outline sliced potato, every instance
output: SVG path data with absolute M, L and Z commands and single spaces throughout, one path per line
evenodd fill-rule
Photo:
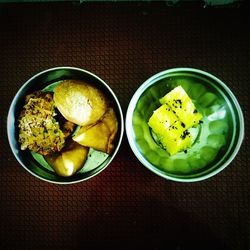
M 118 128 L 118 124 L 116 116 L 114 111 L 113 108 L 109 108 L 100 121 L 96 124 L 90 127 L 86 127 L 86 126 L 80 128 L 80 129 L 73 138 L 73 140 L 82 145 L 86 147 L 90 147 L 103 152 L 107 153 L 111 153 L 114 147 L 114 142 L 115 138 Z
M 108 107 L 108 101 L 105 95 L 97 88 L 83 81 L 75 80 L 65 80 L 54 88 L 54 98 L 55 104 L 58 109 L 65 118 L 71 122 L 81 126 L 87 126 L 95 124 L 104 114 Z
M 44 156 L 45 160 L 49 163 L 56 173 L 61 176 L 66 177 L 72 176 L 74 174 L 82 168 L 87 159 L 89 148 L 82 146 L 77 143 L 73 141 L 70 141 L 69 145 L 66 146 L 60 153 Z

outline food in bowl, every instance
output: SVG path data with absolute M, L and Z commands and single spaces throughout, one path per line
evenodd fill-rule
M 18 120 L 19 124 L 19 140 L 21 149 L 24 150 L 28 149 L 35 153 L 43 155 L 45 159 L 59 176 L 71 176 L 81 169 L 86 161 L 89 153 L 89 148 L 109 154 L 113 152 L 115 139 L 118 129 L 118 123 L 117 118 L 111 103 L 102 91 L 88 83 L 78 80 L 69 79 L 61 81 L 55 85 L 52 92 L 48 87 L 44 89 L 30 94 L 26 96 L 26 100 Z
M 146 80 L 137 90 L 130 101 L 127 111 L 126 118 L 126 130 L 129 144 L 135 155 L 141 163 L 151 171 L 164 178 L 171 180 L 183 182 L 191 182 L 204 180 L 218 173 L 228 166 L 234 158 L 239 150 L 244 136 L 244 121 L 242 112 L 240 106 L 235 97 L 228 87 L 219 79 L 211 74 L 201 70 L 189 68 L 176 68 L 160 72 Z M 164 94 L 170 92 L 180 85 L 189 96 L 195 106 L 194 113 L 199 112 L 202 116 L 202 123 L 197 126 L 189 128 L 190 135 L 192 136 L 191 145 L 187 150 L 181 150 L 174 154 L 170 155 L 158 142 L 148 123 L 153 113 L 162 105 L 161 101 Z M 167 113 L 163 115 L 171 115 Z
M 101 151 L 109 154 L 113 151 L 114 147 L 114 142 L 115 138 L 118 128 L 118 124 L 115 113 L 113 108 L 109 107 L 105 114 L 103 116 L 95 125 L 91 126 L 82 126 L 78 132 L 74 135 L 73 140 L 83 146 L 91 147 Z
M 44 181 L 56 184 L 73 184 L 88 180 L 96 176 L 108 167 L 112 162 L 119 150 L 122 141 L 124 129 L 123 116 L 121 107 L 118 98 L 110 86 L 106 82 L 96 75 L 84 69 L 72 67 L 56 67 L 41 71 L 30 78 L 21 86 L 15 95 L 9 107 L 7 119 L 7 135 L 10 147 L 15 158 L 25 171 L 29 172 L 34 177 Z M 88 148 L 88 152 L 86 160 L 75 173 L 70 176 L 65 177 L 56 173 L 55 168 L 61 164 L 60 155 L 63 156 L 65 163 L 65 155 L 67 160 L 67 169 L 60 168 L 61 171 L 70 172 L 72 167 L 72 160 L 75 167 L 79 161 L 79 154 L 82 161 L 84 159 L 78 146 L 84 147 L 72 139 L 77 132 L 82 127 L 69 121 L 55 108 L 55 119 L 59 124 L 60 130 L 64 133 L 65 142 L 63 150 L 45 155 L 27 149 L 22 151 L 19 141 L 19 136 L 18 119 L 25 104 L 25 97 L 37 91 L 54 94 L 55 87 L 67 80 L 73 80 L 87 83 L 101 91 L 108 101 L 109 107 L 112 107 L 115 113 L 118 125 L 118 129 L 115 135 L 115 140 L 112 141 L 113 149 L 110 154 L 92 148 Z M 46 156 L 58 156 L 54 167 L 45 160 Z M 66 153 L 69 148 L 71 153 Z
M 82 81 L 76 80 L 64 80 L 63 82 L 57 85 L 54 89 L 54 98 L 55 104 L 57 108 L 66 119 L 78 125 L 83 126 L 89 126 L 95 124 L 104 115 L 107 110 L 109 105 L 108 100 L 102 91 L 88 83 Z
M 181 86 L 176 87 L 160 99 L 161 106 L 155 110 L 150 118 L 148 123 L 152 130 L 155 136 L 157 142 L 171 155 L 173 155 L 180 151 L 185 150 L 186 153 L 187 148 L 191 147 L 192 141 L 192 136 L 188 129 L 196 126 L 201 123 L 202 115 L 197 110 L 197 109 L 188 95 Z
M 25 105 L 24 105 L 18 120 L 19 134 L 19 142 L 22 150 L 28 149 L 35 152 L 45 155 L 55 152 L 60 151 L 63 147 L 65 143 L 64 135 L 59 125 L 58 121 L 56 121 L 55 116 L 56 115 L 55 110 L 52 93 L 48 93 L 39 91 L 37 91 L 25 97 Z
M 87 147 L 82 146 L 74 141 L 70 140 L 68 144 L 62 149 L 60 153 L 47 155 L 44 158 L 52 167 L 56 173 L 60 176 L 62 176 L 66 177 L 71 176 L 81 169 L 86 161 L 88 157 L 89 148 Z
M 177 86 L 179 87 L 176 87 L 160 99 L 160 103 L 169 105 L 173 112 L 179 119 L 183 124 L 182 126 L 187 129 L 194 126 L 197 126 L 200 122 L 202 118 L 202 114 L 198 111 L 193 102 L 186 92 L 182 86 Z

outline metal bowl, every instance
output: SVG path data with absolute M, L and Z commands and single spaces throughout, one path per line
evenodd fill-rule
M 22 166 L 26 170 L 35 177 L 48 182 L 60 184 L 70 184 L 80 182 L 86 180 L 95 176 L 102 171 L 109 165 L 116 155 L 121 144 L 124 128 L 122 109 L 116 96 L 112 90 L 104 81 L 94 74 L 83 69 L 71 67 L 58 67 L 49 69 L 48 69 L 37 74 L 28 80 L 19 90 L 16 94 L 10 106 L 7 121 L 7 132 L 9 143 L 13 153 L 17 160 Z M 102 90 L 113 104 L 117 116 L 119 127 L 117 134 L 115 148 L 110 155 L 106 156 L 98 152 L 91 151 L 92 156 L 91 161 L 84 163 L 88 166 L 82 168 L 79 172 L 70 177 L 61 177 L 57 175 L 41 155 L 35 154 L 28 150 L 22 151 L 18 142 L 18 136 L 17 119 L 23 106 L 25 96 L 35 91 L 44 89 L 54 85 L 55 83 L 67 79 L 72 79 L 83 80 L 92 84 Z
M 129 143 L 134 154 L 143 165 L 156 174 L 166 179 L 183 182 L 189 182 L 200 181 L 213 176 L 223 170 L 235 157 L 240 148 L 244 135 L 244 121 L 242 112 L 239 103 L 229 88 L 221 80 L 209 73 L 197 69 L 189 68 L 174 68 L 159 73 L 146 80 L 138 89 L 133 96 L 128 107 L 126 117 L 126 132 Z M 180 152 L 175 155 L 171 156 L 154 140 L 148 125 L 148 121 L 154 110 L 160 106 L 159 99 L 178 85 L 183 87 L 194 102 L 196 107 L 203 116 L 203 123 L 193 130 L 194 138 L 191 148 L 186 152 Z

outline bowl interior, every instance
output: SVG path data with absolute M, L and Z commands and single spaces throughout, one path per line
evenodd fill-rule
M 129 142 L 136 156 L 144 165 L 157 174 L 169 179 L 184 181 L 193 181 L 207 178 L 222 170 L 233 158 L 237 152 L 243 137 L 243 119 L 241 110 L 237 101 L 230 90 L 217 78 L 203 71 L 192 69 L 175 69 L 162 72 L 152 77 L 141 86 L 132 98 L 128 111 L 127 116 L 126 126 Z M 194 103 L 197 109 L 203 116 L 202 124 L 195 128 L 190 129 L 193 139 L 191 148 L 184 152 L 180 152 L 171 156 L 156 143 L 148 125 L 148 121 L 154 110 L 160 106 L 159 99 L 174 88 L 180 85 L 183 87 Z
M 123 132 L 123 118 L 121 108 L 117 98 L 111 89 L 102 79 L 87 71 L 81 69 L 69 67 L 60 67 L 44 71 L 36 75 L 26 82 L 18 92 L 13 100 L 9 110 L 7 129 L 9 142 L 12 150 L 16 158 L 23 167 L 32 174 L 40 179 L 54 183 L 66 184 L 69 183 L 74 183 L 88 179 L 94 176 L 103 170 L 113 159 L 121 143 Z M 44 89 L 51 90 L 61 81 L 67 79 L 83 80 L 94 85 L 104 92 L 105 94 L 112 103 L 117 116 L 119 126 L 116 139 L 114 151 L 109 155 L 94 150 L 90 150 L 89 154 L 91 161 L 87 160 L 83 168 L 77 173 L 70 177 L 59 177 L 41 155 L 27 151 L 29 150 L 22 151 L 18 142 L 18 136 L 17 119 L 24 104 L 25 96 L 37 90 L 42 90 Z

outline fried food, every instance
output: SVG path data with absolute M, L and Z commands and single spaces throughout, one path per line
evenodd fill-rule
M 64 147 L 60 153 L 51 154 L 51 155 L 44 156 L 45 160 L 49 163 L 56 173 L 60 176 L 67 177 L 71 176 L 81 169 L 86 161 L 88 156 L 89 148 L 80 145 L 72 140 L 70 140 L 68 144 Z
M 112 151 L 114 147 L 114 142 L 115 138 L 118 128 L 118 124 L 115 112 L 114 112 L 113 108 L 110 107 L 99 122 L 96 124 L 92 126 L 88 127 L 85 126 L 80 128 L 80 129 L 73 138 L 73 140 L 80 144 L 84 146 L 93 148 L 100 151 L 110 154 Z
M 118 128 L 118 123 L 115 112 L 107 98 L 102 91 L 91 85 L 82 81 L 74 80 L 64 80 L 53 89 L 54 93 L 38 91 L 26 96 L 23 109 L 18 119 L 19 135 L 19 140 L 22 150 L 28 149 L 34 152 L 41 154 L 47 162 L 59 176 L 67 177 L 73 175 L 83 167 L 88 157 L 89 149 L 92 148 L 110 154 L 114 147 L 114 143 Z M 73 137 L 77 125 L 81 127 Z
M 76 124 L 73 123 L 65 119 L 60 112 L 56 109 L 56 115 L 55 117 L 58 122 L 61 129 L 65 137 L 65 139 L 66 139 L 71 136 L 76 127 Z
M 56 152 L 60 151 L 64 146 L 65 142 L 65 137 L 63 133 L 60 128 L 59 124 L 54 117 L 56 116 L 54 103 L 53 98 L 53 94 L 49 92 L 43 93 L 45 92 L 37 91 L 25 97 L 25 104 L 18 119 L 19 135 L 19 141 L 22 150 L 28 149 L 32 151 L 43 155 L 47 155 Z
M 65 80 L 54 88 L 54 98 L 55 104 L 58 109 L 65 118 L 69 121 L 81 126 L 89 126 L 95 124 L 104 114 L 109 106 L 108 101 L 102 91 L 91 85 L 83 81 L 75 80 Z

